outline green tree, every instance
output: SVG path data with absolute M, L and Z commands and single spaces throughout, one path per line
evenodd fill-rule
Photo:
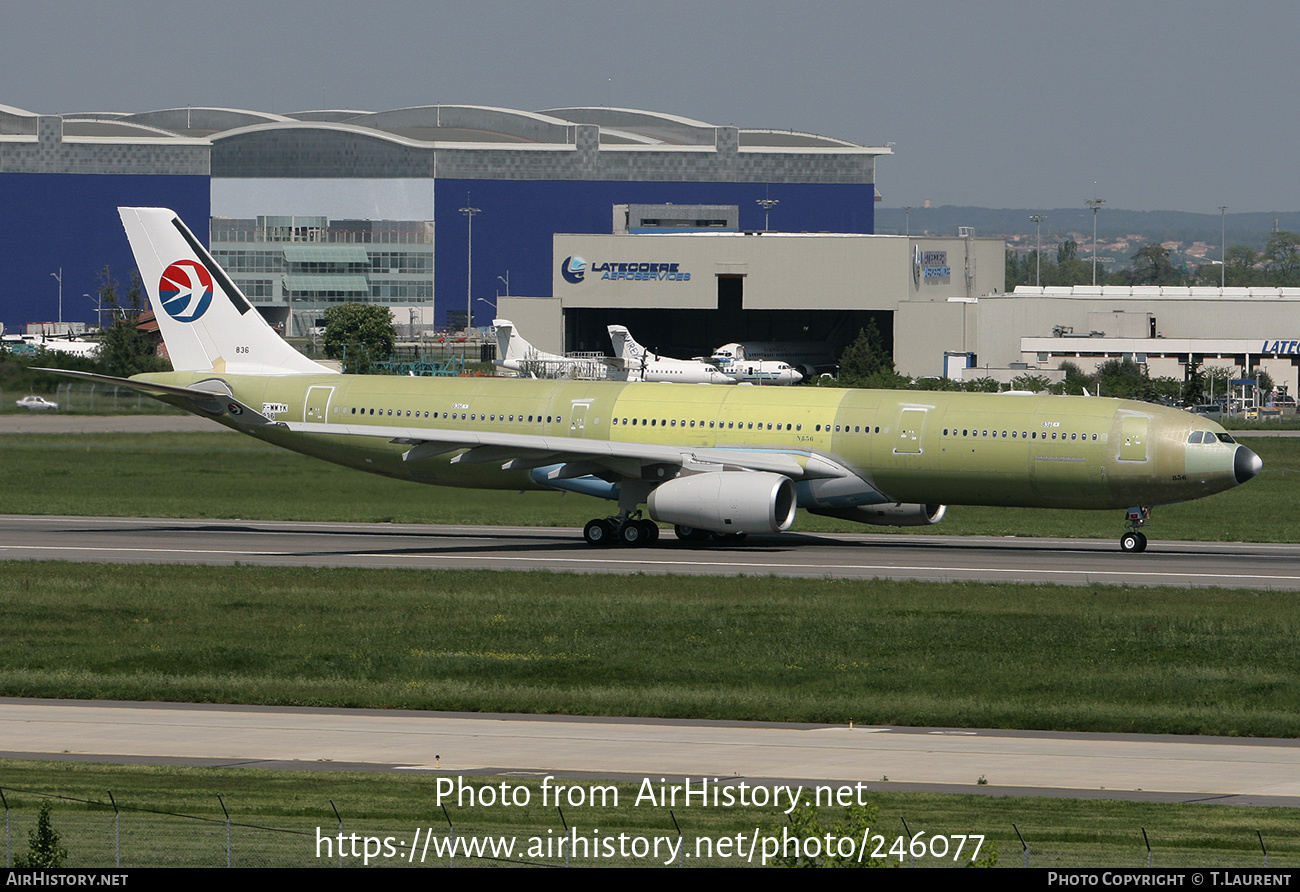
M 923 391 L 958 391 L 962 389 L 960 383 L 950 378 L 930 376 L 923 376 L 912 381 L 910 388 Z
M 59 845 L 60 835 L 53 829 L 50 817 L 51 806 L 48 799 L 41 804 L 36 827 L 29 831 L 29 846 L 26 854 L 19 854 L 14 857 L 14 867 L 22 869 L 41 868 L 61 868 L 68 855 L 66 849 Z
M 345 359 L 345 372 L 365 374 L 373 362 L 384 359 L 392 354 L 396 339 L 396 333 L 390 309 L 382 306 L 356 303 L 347 303 L 327 309 L 324 315 L 325 322 L 324 348 L 326 356 L 336 359 Z
M 1083 395 L 1085 388 L 1088 393 L 1095 393 L 1096 386 L 1094 376 L 1085 374 L 1078 365 L 1067 360 L 1061 362 L 1058 368 L 1066 374 L 1061 384 L 1054 386 L 1053 392 L 1071 395 Z
M 907 381 L 896 373 L 891 353 L 885 346 L 883 338 L 873 319 L 859 333 L 857 337 L 841 356 L 839 379 L 841 384 L 852 387 L 893 388 L 903 387 Z
M 963 390 L 969 392 L 976 392 L 995 393 L 999 392 L 1001 388 L 999 382 L 990 376 L 985 376 L 963 382 Z
M 1068 239 L 1058 245 L 1056 265 L 1043 264 L 1043 285 L 1048 286 L 1065 286 L 1090 284 L 1092 280 L 1092 268 L 1091 261 L 1080 260 L 1078 256 L 1078 245 L 1072 239 Z
M 1222 275 L 1222 279 L 1227 286 L 1238 287 L 1248 287 L 1260 283 L 1260 271 L 1255 268 L 1260 263 L 1261 255 L 1252 248 L 1244 245 L 1237 245 L 1228 248 L 1225 254 L 1225 268 Z
M 1172 264 L 1170 249 L 1159 243 L 1148 243 L 1140 248 L 1132 257 L 1134 265 L 1131 271 L 1131 285 L 1168 285 L 1179 284 L 1182 278 Z
M 1036 393 L 1046 392 L 1049 388 L 1051 383 L 1049 379 L 1045 376 L 1026 372 L 1013 378 L 1010 383 L 1012 390 L 1025 391 Z
M 1010 249 L 1006 249 L 1005 254 L 1005 283 L 1008 291 L 1013 290 L 1016 285 L 1027 284 L 1022 278 L 1022 268 L 1018 254 Z
M 1149 380 L 1153 394 L 1163 402 L 1175 404 L 1182 400 L 1186 382 L 1172 377 L 1160 377 Z
M 1212 366 L 1202 369 L 1202 376 L 1208 386 L 1209 401 L 1222 400 L 1226 398 L 1230 380 L 1236 377 L 1236 368 Z
M 1181 394 L 1182 401 L 1187 405 L 1199 404 L 1203 402 L 1206 379 L 1199 363 L 1189 363 L 1186 368 L 1185 377 Z
M 1275 384 L 1270 373 L 1261 368 L 1256 368 L 1253 373 L 1257 383 L 1257 388 L 1262 398 L 1266 397 L 1268 393 L 1274 389 Z
M 1269 284 L 1283 287 L 1300 284 L 1300 234 L 1286 231 L 1273 233 L 1266 246 L 1262 256 L 1265 270 L 1271 275 Z
M 1112 359 L 1104 362 L 1097 368 L 1097 375 L 1100 381 L 1100 395 L 1125 399 L 1150 400 L 1157 394 L 1145 370 L 1133 359 Z
M 118 297 L 119 283 L 113 279 L 109 267 L 105 266 L 99 276 L 98 292 L 103 306 L 111 312 L 113 323 L 103 332 L 100 340 L 99 357 L 103 370 L 108 374 L 124 377 L 146 372 L 169 371 L 171 367 L 169 362 L 157 354 L 158 338 L 137 328 L 144 306 L 144 297 L 138 272 L 133 272 L 130 285 L 124 300 Z

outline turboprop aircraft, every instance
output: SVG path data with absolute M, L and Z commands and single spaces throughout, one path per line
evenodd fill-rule
M 815 388 L 724 387 L 647 383 L 341 375 L 296 352 L 273 331 L 173 211 L 153 208 L 123 208 L 119 211 L 176 371 L 118 379 L 83 373 L 74 376 L 123 384 L 262 440 L 340 464 L 405 480 L 449 486 L 577 491 L 617 501 L 618 513 L 587 522 L 583 535 L 591 545 L 652 543 L 659 534 L 655 521 L 674 525 L 679 539 L 694 540 L 787 530 L 798 508 L 870 524 L 921 525 L 939 522 L 946 504 L 1124 510 L 1128 526 L 1121 549 L 1142 552 L 1152 506 L 1201 498 L 1242 484 L 1261 471 L 1260 459 L 1210 420 L 1160 406 L 1111 398 Z
M 616 358 L 622 361 L 627 380 L 634 381 L 675 383 L 736 384 L 737 378 L 724 373 L 715 364 L 694 360 L 682 360 L 660 356 L 648 350 L 634 340 L 626 327 L 619 325 L 609 325 L 608 331 Z
M 498 346 L 498 358 L 494 362 L 498 367 L 515 372 L 524 377 L 547 378 L 578 378 L 588 380 L 604 380 L 619 375 L 612 360 L 608 361 L 599 358 L 569 357 L 542 351 L 536 348 L 519 334 L 513 322 L 499 318 L 493 320 Z
M 724 373 L 742 383 L 773 385 L 789 385 L 798 383 L 804 379 L 804 374 L 783 361 L 765 360 L 736 360 L 728 362 L 721 362 L 718 366 Z
M 716 348 L 710 359 L 725 366 L 740 362 L 786 362 L 793 366 L 805 377 L 811 377 L 819 372 L 835 368 L 835 359 L 828 345 L 822 342 L 732 342 Z

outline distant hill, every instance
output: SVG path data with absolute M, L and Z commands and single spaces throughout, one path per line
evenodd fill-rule
M 914 234 L 956 235 L 959 226 L 974 227 L 976 236 L 1033 236 L 1036 225 L 1029 219 L 1032 214 L 1043 214 L 1042 237 L 1045 246 L 1059 243 L 1064 235 L 1071 232 L 1092 237 L 1092 210 L 1086 207 L 1049 209 L 1000 209 L 958 206 L 940 206 L 928 208 L 913 207 L 910 212 L 910 232 Z M 1133 211 L 1102 207 L 1097 216 L 1098 239 L 1113 239 L 1135 234 L 1149 242 L 1177 241 L 1187 243 L 1200 241 L 1218 246 L 1221 237 L 1220 214 L 1167 211 Z M 1275 229 L 1300 232 L 1300 212 L 1226 213 L 1226 240 L 1228 245 L 1247 245 L 1260 250 Z M 902 234 L 908 221 L 902 208 L 876 208 L 876 232 L 882 234 Z

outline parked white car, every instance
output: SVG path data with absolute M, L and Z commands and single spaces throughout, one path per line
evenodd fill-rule
M 16 401 L 16 405 L 20 408 L 31 410 L 44 410 L 57 411 L 59 407 L 58 403 L 52 401 L 44 397 L 37 395 L 29 395 Z

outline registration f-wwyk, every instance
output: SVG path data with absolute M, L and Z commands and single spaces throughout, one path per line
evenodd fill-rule
M 414 482 L 457 487 L 572 491 L 609 499 L 618 509 L 587 523 L 583 535 L 591 545 L 649 545 L 659 537 L 658 522 L 672 525 L 679 539 L 700 542 L 788 530 L 798 509 L 872 524 L 904 526 L 938 523 L 948 504 L 1113 510 L 1125 527 L 1121 549 L 1141 553 L 1152 507 L 1213 495 L 1244 483 L 1261 471 L 1260 459 L 1213 422 L 1173 409 L 1138 402 L 1093 397 L 535 380 L 512 378 L 427 378 L 341 375 L 298 353 L 274 332 L 174 212 L 155 208 L 121 208 L 120 214 L 176 371 L 136 376 L 121 383 L 275 445 L 350 467 Z

